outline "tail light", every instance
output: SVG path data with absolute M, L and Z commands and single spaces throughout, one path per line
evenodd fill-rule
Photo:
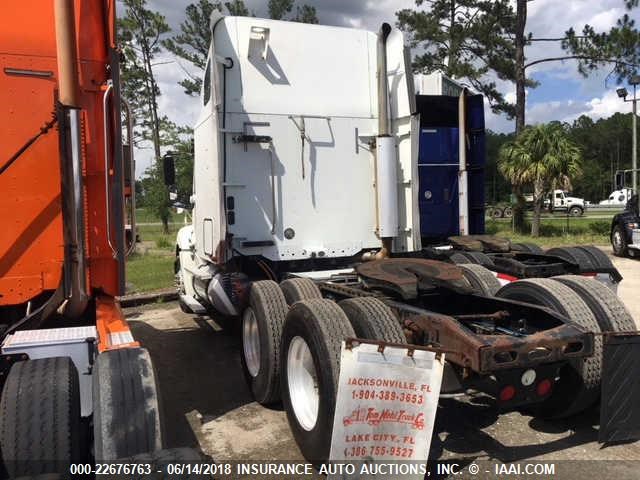
M 511 385 L 507 385 L 500 390 L 499 394 L 499 398 L 501 402 L 507 402 L 511 400 L 515 397 L 516 391 L 515 387 Z
M 548 395 L 551 392 L 552 388 L 552 381 L 548 379 L 544 379 L 537 384 L 536 389 L 536 393 L 541 397 Z

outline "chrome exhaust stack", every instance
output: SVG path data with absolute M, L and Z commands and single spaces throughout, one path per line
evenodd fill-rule
M 469 235 L 469 195 L 467 161 L 467 131 L 466 88 L 463 88 L 459 98 L 458 112 L 459 124 L 459 168 L 458 177 L 459 227 L 459 235 Z
M 81 120 L 79 79 L 75 24 L 74 0 L 54 0 L 58 73 L 59 99 L 57 116 L 60 128 L 60 149 L 64 251 L 64 302 L 61 309 L 66 317 L 76 318 L 83 314 L 88 304 L 85 235 L 85 220 Z
M 398 190 L 397 167 L 397 148 L 396 139 L 391 133 L 391 126 L 389 106 L 389 90 L 387 68 L 387 60 L 386 43 L 392 29 L 388 23 L 383 23 L 378 38 L 378 95 L 379 131 L 376 140 L 376 185 L 378 222 L 378 233 L 382 243 L 382 249 L 375 255 L 376 259 L 386 258 L 391 254 L 393 238 L 398 235 Z

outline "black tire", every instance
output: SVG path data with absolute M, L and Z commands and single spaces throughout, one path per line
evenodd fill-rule
M 176 448 L 172 449 L 166 449 L 125 458 L 118 459 L 112 462 L 115 465 L 136 465 L 142 467 L 139 469 L 134 469 L 129 475 L 118 474 L 99 477 L 108 480 L 166 480 L 178 478 L 187 480 L 194 479 L 216 478 L 211 474 L 209 475 L 192 473 L 186 468 L 177 475 L 167 473 L 167 468 L 169 464 L 181 466 L 187 464 L 193 465 L 206 464 L 210 464 L 214 462 L 210 457 L 195 449 L 191 448 Z
M 282 338 L 282 359 L 281 366 L 282 388 L 282 398 L 288 421 L 294 437 L 304 457 L 308 460 L 317 464 L 326 462 L 329 456 L 340 368 L 341 344 L 346 337 L 355 337 L 355 333 L 346 315 L 336 303 L 325 299 L 315 299 L 298 302 L 290 308 L 284 327 Z M 309 429 L 305 429 L 297 418 L 289 390 L 288 364 L 287 360 L 293 339 L 299 343 L 298 337 L 304 340 L 309 349 L 314 363 L 319 397 L 318 410 L 315 422 Z
M 393 343 L 406 343 L 407 339 L 398 320 L 389 307 L 375 297 L 360 297 L 358 298 L 352 298 L 341 301 L 338 305 L 342 308 L 350 322 L 357 337 L 365 339 L 381 340 Z
M 499 207 L 495 207 L 491 209 L 490 216 L 495 219 L 497 219 L 502 218 L 504 214 L 502 209 Z
M 453 263 L 457 265 L 464 264 L 468 264 L 472 263 L 472 260 L 470 259 L 462 253 L 456 252 L 449 256 L 449 260 Z
M 609 257 L 601 250 L 597 247 L 590 245 L 592 246 L 580 246 L 574 247 L 586 253 L 590 258 L 593 264 L 596 268 L 611 269 L 615 268 Z
M 544 250 L 539 246 L 535 244 L 526 242 L 520 243 L 513 243 L 511 246 L 511 250 L 519 252 L 537 254 L 544 254 Z
M 473 263 L 487 267 L 494 266 L 493 260 L 489 256 L 484 253 L 480 252 L 464 252 L 465 255 L 471 259 Z
M 512 218 L 513 216 L 513 211 L 512 207 L 505 207 L 503 211 L 503 217 L 506 218 Z
M 568 212 L 569 216 L 578 217 L 578 216 L 582 216 L 584 209 L 578 206 L 573 206 L 569 208 Z
M 489 267 L 494 265 L 492 259 L 487 255 L 481 252 L 466 252 L 457 252 L 452 254 L 449 258 L 453 263 L 458 264 L 477 264 Z
M 573 360 L 561 368 L 559 381 L 555 384 L 553 392 L 547 399 L 531 407 L 531 411 L 538 416 L 546 418 L 559 418 L 574 415 L 593 405 L 599 399 L 602 364 L 602 338 L 598 335 L 594 335 L 594 356 Z M 546 307 L 565 316 L 590 332 L 599 333 L 600 329 L 595 316 L 587 305 L 577 293 L 567 286 L 553 279 L 528 279 L 513 282 L 504 286 L 497 292 L 496 297 L 526 302 Z
M 121 458 L 162 449 L 163 443 L 161 408 L 158 392 L 157 377 L 148 350 L 141 348 L 124 348 L 105 352 L 98 355 L 93 368 L 93 392 L 94 456 L 97 462 L 111 461 Z
M 491 271 L 480 265 L 468 264 L 461 264 L 459 266 L 462 270 L 464 276 L 470 284 L 472 288 L 482 295 L 489 296 L 495 296 L 496 292 L 501 288 L 501 284 Z
M 322 298 L 320 290 L 314 281 L 308 278 L 291 278 L 280 283 L 280 287 L 288 305 L 292 305 L 297 301 Z
M 593 263 L 590 256 L 582 250 L 575 247 L 558 247 L 547 250 L 548 255 L 556 256 L 578 265 L 581 272 L 591 272 L 597 268 Z
M 80 419 L 80 400 L 78 371 L 69 357 L 57 357 L 23 361 L 13 365 L 6 379 L 0 401 L 0 446 L 5 467 L 10 477 L 15 477 L 53 473 L 68 473 L 69 465 L 83 460 L 82 433 Z
M 600 282 L 594 279 L 581 276 L 567 275 L 565 276 L 554 277 L 554 279 L 568 286 L 577 293 L 585 302 L 589 307 L 595 316 L 602 331 L 626 332 L 637 330 L 634 320 L 625 306 L 613 291 Z
M 627 240 L 626 235 L 624 228 L 619 225 L 615 225 L 612 231 L 611 236 L 611 242 L 614 255 L 621 257 L 627 257 L 629 253 Z
M 244 372 L 254 397 L 257 402 L 263 405 L 273 404 L 280 400 L 280 379 L 279 375 L 280 345 L 282 330 L 288 310 L 287 302 L 279 285 L 275 281 L 265 280 L 252 283 L 249 295 L 249 305 L 243 314 L 243 349 L 241 357 Z M 247 365 L 246 353 L 247 349 L 245 334 L 245 324 L 248 320 L 250 315 L 254 315 L 257 326 L 259 338 L 259 368 L 256 374 L 252 375 Z

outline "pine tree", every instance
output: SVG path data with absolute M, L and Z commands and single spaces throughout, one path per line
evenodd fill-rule
M 204 70 L 208 53 L 210 40 L 210 17 L 214 10 L 223 11 L 221 1 L 212 2 L 208 0 L 199 0 L 198 2 L 187 6 L 185 10 L 186 19 L 180 24 L 180 33 L 163 41 L 163 46 L 177 57 L 186 60 L 200 70 Z M 185 79 L 179 82 L 187 95 L 199 95 L 203 79 L 197 75 L 190 74 L 187 70 L 183 69 L 187 75 Z
M 425 8 L 416 10 L 406 9 L 397 12 L 398 26 L 407 33 L 412 47 L 422 49 L 422 53 L 415 54 L 413 66 L 415 72 L 428 73 L 439 71 L 450 77 L 466 81 L 476 90 L 485 95 L 495 113 L 503 112 L 512 117 L 515 112 L 514 107 L 505 100 L 504 96 L 498 89 L 492 75 L 504 80 L 514 80 L 514 43 L 512 38 L 515 25 L 515 16 L 508 0 L 485 1 L 471 0 L 416 0 L 416 6 Z
M 593 71 L 605 67 L 611 68 L 610 75 L 615 75 L 618 84 L 637 74 L 640 64 L 640 32 L 636 27 L 635 21 L 628 14 L 624 14 L 608 32 L 597 32 L 591 25 L 585 25 L 582 30 L 582 35 L 577 35 L 573 27 L 565 32 L 566 37 L 563 39 L 562 46 L 569 53 L 569 57 L 578 60 L 578 71 L 586 77 Z M 627 9 L 632 10 L 640 4 L 639 0 L 625 0 Z
M 245 4 L 243 0 L 233 0 L 225 3 L 224 4 L 226 8 L 230 15 L 235 16 L 249 16 L 249 11 Z
M 122 80 L 124 98 L 130 103 L 136 126 L 134 140 L 138 148 L 151 142 L 154 152 L 154 162 L 151 168 L 158 187 L 163 183 L 160 164 L 161 150 L 161 119 L 159 115 L 157 99 L 160 93 L 153 71 L 153 60 L 160 51 L 161 37 L 170 30 L 163 16 L 147 8 L 146 0 L 123 0 L 125 11 L 124 15 L 118 22 L 118 33 L 124 59 L 122 63 Z M 154 202 L 154 209 L 161 219 L 165 232 L 168 232 L 168 224 L 170 213 L 168 195 L 166 193 L 157 195 Z
M 163 41 L 163 46 L 177 57 L 187 61 L 199 70 L 199 74 L 193 74 L 184 69 L 188 77 L 179 82 L 187 95 L 199 95 L 202 83 L 201 73 L 205 68 L 211 36 L 210 25 L 211 13 L 215 10 L 237 16 L 249 16 L 249 11 L 242 0 L 235 0 L 227 2 L 204 0 L 198 0 L 198 2 L 187 6 L 185 11 L 186 19 L 180 26 L 180 33 Z M 286 20 L 307 23 L 318 23 L 315 7 L 307 5 L 296 6 L 296 16 L 289 16 L 293 10 L 295 0 L 269 0 L 268 7 L 270 18 L 280 20 Z

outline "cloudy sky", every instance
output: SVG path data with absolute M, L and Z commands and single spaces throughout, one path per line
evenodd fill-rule
M 586 79 L 577 73 L 575 61 L 541 63 L 531 68 L 528 74 L 540 82 L 540 86 L 527 92 L 527 123 L 534 123 L 552 120 L 570 121 L 584 114 L 596 118 L 607 117 L 618 111 L 629 111 L 629 105 L 620 101 L 615 94 L 615 78 L 606 79 L 608 71 L 597 72 Z M 597 30 L 608 30 L 625 11 L 623 0 L 534 0 L 529 3 L 527 30 L 539 37 L 559 37 L 572 25 L 578 32 L 584 24 L 590 24 Z M 298 4 L 307 3 L 316 7 L 319 20 L 323 24 L 361 28 L 377 31 L 382 22 L 395 23 L 395 12 L 403 8 L 413 8 L 415 4 L 413 0 L 297 0 Z M 179 124 L 194 124 L 198 109 L 198 101 L 186 96 L 176 83 L 184 77 L 183 69 L 188 65 L 172 62 L 156 65 L 155 71 L 162 93 L 159 104 L 161 111 Z M 148 0 L 149 6 L 165 15 L 170 26 L 177 31 L 184 18 L 184 8 L 195 0 Z M 527 60 L 532 61 L 536 59 L 562 55 L 562 50 L 554 43 L 538 42 L 526 49 Z M 487 127 L 495 131 L 506 132 L 513 130 L 513 122 L 503 117 L 494 115 L 487 109 Z M 248 8 L 258 16 L 266 16 L 267 0 L 245 0 Z M 150 154 L 140 151 L 137 168 L 139 175 L 149 163 Z M 498 85 L 511 101 L 515 99 L 515 89 L 512 84 L 504 83 Z M 636 20 L 640 19 L 640 9 L 630 13 Z M 162 61 L 175 60 L 171 57 L 162 57 Z

